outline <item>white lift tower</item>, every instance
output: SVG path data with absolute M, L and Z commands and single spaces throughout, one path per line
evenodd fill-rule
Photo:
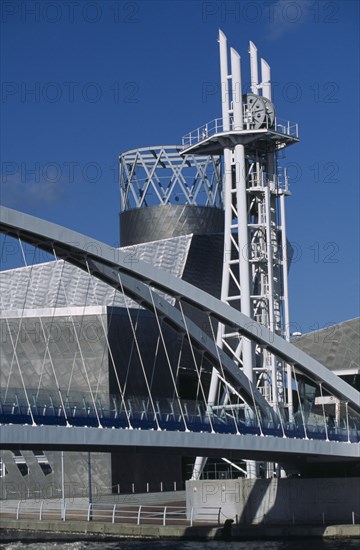
M 288 248 L 286 236 L 285 199 L 289 194 L 286 171 L 281 171 L 278 165 L 278 151 L 298 141 L 298 125 L 277 118 L 271 95 L 270 66 L 261 58 L 261 80 L 259 84 L 257 47 L 250 41 L 251 93 L 242 93 L 241 58 L 235 49 L 230 48 L 230 70 L 229 72 L 227 37 L 219 30 L 222 117 L 211 122 L 184 136 L 183 141 L 184 149 L 183 154 L 223 155 L 223 180 L 225 217 L 224 238 L 224 254 L 221 299 L 284 338 L 289 339 L 288 266 Z M 292 416 L 292 385 L 290 368 L 268 351 L 257 349 L 252 342 L 229 330 L 223 325 L 218 328 L 218 345 L 229 353 L 244 372 L 260 389 L 272 407 L 285 410 L 290 420 Z M 226 397 L 219 395 L 218 373 L 214 368 L 208 399 L 209 407 L 221 404 L 226 405 Z M 203 461 L 197 458 L 194 471 L 196 478 L 201 472 Z

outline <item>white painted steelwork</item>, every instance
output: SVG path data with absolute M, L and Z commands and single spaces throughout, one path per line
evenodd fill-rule
M 335 461 L 343 459 L 359 459 L 359 444 L 333 441 L 306 439 L 286 438 L 267 436 L 241 435 L 158 430 L 105 429 L 92 427 L 81 427 L 71 428 L 55 426 L 2 425 L 2 447 L 11 449 L 21 446 L 22 449 L 33 449 L 37 448 L 59 450 L 68 447 L 74 450 L 83 450 L 102 451 L 122 447 L 139 447 L 187 450 L 190 453 L 203 452 L 214 456 L 235 458 L 249 457 L 261 460 L 268 458 L 290 462 L 295 456 L 304 458 L 313 457 L 318 460 L 322 457 Z
M 264 326 L 249 318 L 239 311 L 211 295 L 177 277 L 144 261 L 130 263 L 126 252 L 89 237 L 55 224 L 0 205 L 0 232 L 20 239 L 46 251 L 55 250 L 58 257 L 64 257 L 67 261 L 86 271 L 89 262 L 91 274 L 115 288 L 119 287 L 118 275 L 121 273 L 122 282 L 129 295 L 144 305 L 153 308 L 149 286 L 181 299 L 214 317 L 215 321 L 231 326 L 234 333 L 252 340 L 259 346 L 275 354 L 282 360 L 296 367 L 297 372 L 303 373 L 317 383 L 321 383 L 334 395 L 347 402 L 355 411 L 360 412 L 360 393 L 316 360 Z M 152 295 L 160 317 L 168 318 L 173 325 L 184 331 L 184 321 L 178 310 L 153 291 Z M 187 319 L 188 326 L 191 336 L 203 346 L 216 361 L 218 356 L 214 343 L 199 327 Z M 248 379 L 232 362 L 226 354 L 222 353 L 221 359 L 229 374 L 236 379 L 246 392 L 252 393 L 253 386 Z M 268 405 L 255 388 L 253 396 L 259 406 Z M 88 250 L 89 241 L 94 246 Z
M 358 459 L 360 445 L 351 439 L 353 428 L 349 426 L 349 404 L 354 412 L 360 410 L 359 393 L 316 361 L 264 326 L 258 324 L 235 309 L 193 286 L 149 264 L 140 261 L 130 266 L 125 252 L 92 240 L 95 252 L 86 250 L 89 238 L 64 228 L 6 208 L 0 207 L 0 230 L 10 236 L 18 237 L 46 251 L 52 250 L 69 261 L 116 288 L 120 286 L 139 302 L 149 308 L 180 331 L 185 332 L 216 362 L 218 358 L 230 380 L 230 385 L 245 393 L 249 407 L 264 412 L 265 423 L 270 412 L 266 401 L 255 387 L 223 351 L 216 348 L 213 340 L 156 292 L 152 288 L 164 291 L 206 312 L 222 324 L 231 326 L 233 331 L 254 341 L 260 348 L 268 350 L 292 366 L 294 377 L 304 374 L 321 386 L 321 391 L 329 391 L 345 403 L 345 441 L 332 441 L 322 435 L 320 440 L 309 432 L 310 428 L 303 419 L 304 429 L 281 436 L 282 426 L 281 416 L 272 410 L 272 418 L 281 420 L 276 436 L 266 432 L 267 425 L 256 434 L 249 435 L 226 433 L 217 433 L 212 429 L 203 433 L 199 432 L 159 429 L 145 425 L 143 429 L 106 429 L 87 427 L 78 427 L 71 429 L 65 426 L 23 425 L 7 425 L 8 421 L 2 425 L 2 444 L 6 449 L 21 445 L 21 448 L 53 448 L 60 447 L 96 449 L 117 446 L 134 446 L 176 448 L 207 455 L 221 452 L 221 457 L 232 459 L 235 455 L 252 460 L 271 460 L 291 462 L 292 457 L 314 455 L 332 457 L 339 460 L 343 457 Z M 91 400 L 97 420 L 101 409 Z M 325 427 L 327 436 L 329 427 Z
M 172 146 L 153 146 L 127 151 L 120 155 L 119 160 L 121 212 L 134 208 L 142 208 L 155 205 L 182 204 L 215 207 L 222 207 L 221 171 L 220 158 L 215 156 L 192 155 L 180 156 L 184 147 L 176 145 Z
M 188 154 L 194 151 L 204 151 L 208 150 L 212 154 L 221 154 L 221 147 L 218 142 L 220 137 L 230 145 L 236 141 L 241 140 L 241 136 L 249 136 L 249 129 L 255 140 L 256 137 L 261 138 L 265 135 L 275 143 L 278 150 L 298 141 L 299 134 L 298 129 L 298 124 L 294 122 L 274 116 L 272 119 L 264 119 L 261 128 L 256 128 L 255 121 L 247 120 L 247 127 L 244 131 L 235 130 L 231 121 L 230 130 L 226 130 L 226 121 L 222 118 L 216 118 L 212 120 L 184 135 L 182 139 L 182 143 L 184 148 L 183 154 Z M 243 113 L 246 114 L 248 107 L 246 102 L 243 103 Z M 204 148 L 199 148 L 201 143 Z M 212 140 L 213 135 L 216 139 Z
M 230 49 L 231 70 L 229 74 L 226 35 L 219 31 L 222 119 L 189 134 L 183 138 L 184 153 L 203 154 L 213 151 L 224 156 L 224 203 L 225 217 L 224 240 L 224 255 L 221 300 L 241 311 L 248 317 L 269 328 L 273 333 L 289 339 L 288 266 L 285 218 L 285 196 L 289 195 L 286 174 L 284 184 L 280 185 L 280 175 L 277 163 L 277 151 L 298 141 L 298 127 L 289 123 L 281 124 L 276 118 L 274 106 L 271 101 L 271 68 L 265 60 L 261 58 L 261 83 L 259 83 L 257 48 L 252 41 L 249 46 L 251 81 L 251 94 L 242 94 L 241 58 L 234 48 Z M 239 364 L 249 380 L 254 381 L 267 401 L 277 410 L 285 410 L 290 420 L 293 413 L 292 380 L 291 369 L 267 349 L 254 348 L 253 342 L 246 338 L 237 339 L 232 329 L 223 324 L 218 327 L 218 344 Z M 218 393 L 217 372 L 214 372 L 209 394 L 209 404 L 225 403 L 226 397 Z M 202 460 L 196 462 L 197 473 L 201 470 Z
M 250 41 L 249 46 L 250 61 L 251 81 L 251 90 L 253 94 L 258 95 L 258 64 L 257 49 L 255 45 L 252 41 Z
M 180 299 L 213 316 L 215 320 L 231 327 L 234 333 L 254 341 L 256 345 L 273 353 L 282 360 L 296 368 L 296 371 L 310 377 L 316 383 L 320 383 L 332 394 L 343 400 L 356 411 L 360 412 L 360 396 L 359 392 L 330 371 L 320 363 L 264 326 L 249 318 L 239 311 L 196 287 L 146 262 L 141 261 L 129 263 L 127 253 L 123 251 L 63 227 L 6 207 L 0 206 L 0 232 L 20 239 L 46 251 L 54 250 L 59 257 L 65 257 L 67 261 L 87 271 L 89 263 L 91 274 L 115 288 L 119 287 L 119 273 L 125 290 L 137 301 L 153 310 L 155 304 L 159 316 L 168 319 L 171 324 L 184 332 L 184 319 L 177 309 L 156 293 L 150 291 L 150 286 Z M 250 394 L 260 408 L 269 405 L 248 379 L 221 350 L 216 350 L 213 340 L 187 318 L 187 327 L 192 338 L 204 347 L 216 363 L 220 359 L 233 381 L 237 381 L 244 391 Z M 92 251 L 87 250 L 90 239 L 93 246 Z

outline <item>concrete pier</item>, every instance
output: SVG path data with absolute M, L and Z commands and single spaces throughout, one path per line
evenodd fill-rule
M 203 526 L 184 526 L 136 525 L 78 521 L 44 521 L 0 519 L 0 535 L 2 541 L 26 540 L 30 541 L 49 540 L 81 540 L 90 539 L 94 540 L 113 539 L 151 539 L 224 540 L 223 527 Z M 333 525 L 325 526 L 303 525 L 299 526 L 283 525 L 261 525 L 257 526 L 240 526 L 232 527 L 229 540 L 257 540 L 307 538 L 360 538 L 360 525 Z
M 273 525 L 286 524 L 296 526 L 306 524 L 321 525 L 356 523 L 360 523 L 360 478 L 292 478 L 248 479 L 241 478 L 228 480 L 206 480 L 188 481 L 186 486 L 187 508 L 188 516 L 192 515 L 193 521 L 209 521 L 215 510 L 219 510 L 219 522 L 223 523 L 227 519 L 232 519 L 235 525 Z

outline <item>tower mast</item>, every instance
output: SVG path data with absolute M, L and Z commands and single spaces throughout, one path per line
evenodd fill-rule
M 282 121 L 276 117 L 271 92 L 271 70 L 267 62 L 261 58 L 261 81 L 259 85 L 257 48 L 253 43 L 249 44 L 251 79 L 251 93 L 242 94 L 241 59 L 236 49 L 230 48 L 230 73 L 229 69 L 227 38 L 220 29 L 219 38 L 222 118 L 202 127 L 203 131 L 192 132 L 183 138 L 184 149 L 183 154 L 215 154 L 223 156 L 223 200 L 225 213 L 224 236 L 224 249 L 221 299 L 254 320 L 265 326 L 275 333 L 289 339 L 288 264 L 286 234 L 285 199 L 289 194 L 286 172 L 278 169 L 278 151 L 298 141 L 298 125 Z M 234 332 L 224 325 L 218 326 L 217 344 L 230 354 L 249 379 L 255 383 L 273 408 L 287 410 L 290 420 L 292 413 L 292 384 L 290 368 L 267 350 L 258 350 L 250 340 Z M 217 370 L 213 369 L 208 400 L 209 407 L 225 402 L 219 392 Z M 194 471 L 201 472 L 203 461 L 197 458 Z

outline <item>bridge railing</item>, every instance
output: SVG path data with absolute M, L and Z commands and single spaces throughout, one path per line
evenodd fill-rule
M 194 509 L 187 510 L 186 506 L 161 505 L 157 506 L 145 504 L 129 505 L 123 505 L 116 503 L 112 506 L 99 504 L 75 505 L 60 502 L 56 503 L 44 501 L 36 503 L 19 500 L 12 505 L 2 508 L 1 517 L 10 519 L 44 521 L 93 521 L 105 523 L 123 523 L 141 525 L 148 524 L 159 525 L 187 525 L 212 523 L 219 524 L 221 507 L 203 507 L 194 521 Z
M 41 501 L 36 503 L 19 500 L 2 507 L 0 517 L 7 519 L 43 521 L 76 521 L 118 524 L 147 525 L 160 525 L 164 526 L 171 525 L 187 526 L 200 525 L 221 525 L 229 518 L 223 513 L 221 507 L 199 506 L 187 508 L 183 506 L 138 504 L 132 505 L 113 504 L 112 506 L 95 504 L 75 504 L 58 502 L 55 506 L 54 502 Z M 299 516 L 289 511 L 289 517 L 282 522 L 295 525 L 309 524 L 309 519 L 303 515 Z M 360 514 L 354 510 L 350 513 L 341 515 L 341 524 L 360 524 Z M 319 513 L 317 521 L 314 517 L 310 524 L 329 525 L 334 522 L 334 518 L 324 511 Z M 270 522 L 267 514 L 263 514 L 254 518 L 254 524 L 266 524 Z M 239 521 L 238 515 L 234 519 L 236 525 Z
M 149 398 L 138 396 L 131 397 L 121 401 L 118 396 L 108 396 L 102 404 L 100 400 L 94 405 L 85 395 L 81 401 L 77 396 L 69 396 L 63 400 L 64 406 L 49 397 L 47 401 L 44 396 L 40 399 L 34 398 L 28 403 L 17 395 L 5 398 L 0 396 L 0 424 L 28 424 L 64 426 L 68 424 L 77 427 L 92 427 L 158 429 L 173 431 L 211 432 L 232 434 L 269 435 L 277 437 L 302 438 L 349 442 L 354 443 L 360 441 L 360 423 L 358 418 L 349 414 L 337 423 L 321 414 L 312 414 L 308 420 L 298 411 L 290 422 L 285 412 L 279 411 L 277 417 L 269 405 L 268 413 L 247 407 L 229 408 L 219 406 L 212 408 L 201 402 L 188 400 L 156 399 L 151 403 Z
M 266 116 L 259 129 L 256 118 L 251 114 L 250 115 L 246 104 L 243 104 L 244 123 L 242 131 L 248 131 L 261 129 L 268 130 L 294 138 L 299 138 L 298 124 L 290 121 L 281 119 L 277 117 L 270 117 Z M 204 141 L 210 137 L 219 134 L 226 132 L 224 131 L 236 132 L 240 131 L 238 127 L 235 126 L 232 118 L 230 118 L 229 129 L 225 130 L 222 118 L 216 118 L 195 129 L 183 136 L 182 140 L 182 144 L 184 147 L 188 147 Z

